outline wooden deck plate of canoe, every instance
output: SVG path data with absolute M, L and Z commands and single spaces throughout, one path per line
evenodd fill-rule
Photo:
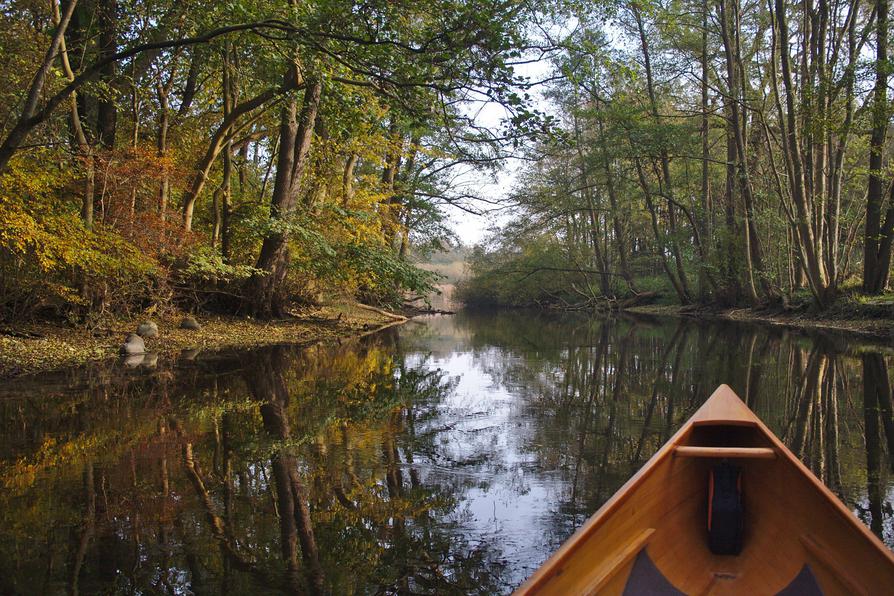
M 549 594 L 802 594 L 894 594 L 894 555 L 851 511 L 800 462 L 727 385 L 722 385 L 663 447 L 517 590 L 518 595 Z M 726 529 L 738 535 L 737 554 L 730 554 L 714 539 Z M 741 507 L 726 516 L 726 501 L 711 490 L 736 491 Z

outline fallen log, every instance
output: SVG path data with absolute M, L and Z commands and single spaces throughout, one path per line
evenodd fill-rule
M 407 320 L 407 317 L 394 313 L 389 312 L 375 307 L 363 304 L 358 302 L 359 303 L 355 303 L 357 307 L 377 313 L 395 320 Z

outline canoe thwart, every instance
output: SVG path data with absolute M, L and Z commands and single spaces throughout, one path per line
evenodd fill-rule
M 681 457 L 710 458 L 735 458 L 758 459 L 774 459 L 778 456 L 773 448 L 725 447 L 687 446 L 677 446 L 674 451 L 675 455 Z
M 582 592 L 587 595 L 596 594 L 630 562 L 645 547 L 655 530 L 654 528 L 648 528 L 641 532 L 626 544 L 613 553 L 605 559 L 606 562 Z

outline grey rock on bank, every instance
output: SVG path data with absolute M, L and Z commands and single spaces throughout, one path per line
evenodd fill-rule
M 138 326 L 136 334 L 144 338 L 154 338 L 158 336 L 159 332 L 158 327 L 156 323 L 152 321 L 145 321 Z
M 122 354 L 127 355 L 143 354 L 146 352 L 144 340 L 138 334 L 129 334 L 122 345 L 120 351 Z
M 197 322 L 195 318 L 191 317 L 185 317 L 180 324 L 180 328 L 183 329 L 193 330 L 197 330 L 201 329 L 201 325 Z
M 124 357 L 123 359 L 124 365 L 130 368 L 135 368 L 141 365 L 145 358 L 146 354 L 132 354 Z

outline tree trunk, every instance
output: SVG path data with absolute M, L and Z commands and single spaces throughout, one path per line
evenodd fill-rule
M 709 68 L 708 61 L 708 7 L 707 0 L 702 1 L 702 39 L 700 60 L 701 72 L 700 90 L 701 94 L 701 125 L 700 132 L 702 149 L 701 180 L 702 236 L 708 243 L 712 242 L 713 236 L 713 210 L 710 187 L 709 168 L 710 147 L 709 140 L 709 123 L 708 112 L 709 108 L 708 83 Z M 710 259 L 704 258 L 699 271 L 698 288 L 700 301 L 705 302 L 709 299 L 708 270 Z
M 170 123 L 169 104 L 169 95 L 173 78 L 173 72 L 167 83 L 163 84 L 159 82 L 157 88 L 157 94 L 159 101 L 159 118 L 157 138 L 157 155 L 163 162 L 164 169 L 159 187 L 159 197 L 158 206 L 159 218 L 163 223 L 166 219 L 166 215 L 170 191 L 170 174 L 168 165 L 166 161 L 168 149 L 168 132 Z
M 409 139 L 409 154 L 394 183 L 390 201 L 391 207 L 394 211 L 393 216 L 397 226 L 396 230 L 398 249 L 398 255 L 402 260 L 406 255 L 409 248 L 409 237 L 412 220 L 412 196 L 415 191 L 412 179 L 414 175 L 416 158 L 421 140 L 417 134 Z
M 232 147 L 229 142 L 224 150 L 223 157 L 223 167 L 221 189 L 221 223 L 220 230 L 221 252 L 224 261 L 229 261 L 231 246 L 231 232 L 230 223 L 232 204 L 232 174 L 233 168 L 232 151 Z
M 115 86 L 117 69 L 115 61 L 110 61 L 101 69 L 100 79 L 106 86 L 105 95 L 99 99 L 97 107 L 97 131 L 98 139 L 103 148 L 112 149 L 115 144 L 117 121 L 117 110 Z M 99 30 L 99 60 L 105 60 L 117 52 L 118 39 L 117 30 L 117 13 L 118 5 L 117 0 L 100 0 L 98 20 Z
M 345 163 L 342 182 L 342 208 L 347 208 L 354 195 L 354 170 L 358 160 L 358 155 L 355 153 L 351 153 L 348 157 Z
M 603 296 L 607 297 L 612 295 L 610 280 L 609 265 L 601 248 L 598 218 L 590 180 L 589 171 L 583 150 L 583 140 L 579 124 L 578 117 L 573 118 L 577 153 L 581 182 L 582 192 L 587 206 L 590 229 L 590 235 L 596 266 L 599 271 L 600 290 Z
M 287 84 L 277 89 L 268 89 L 251 99 L 241 103 L 233 108 L 224 118 L 213 136 L 203 157 L 196 166 L 190 187 L 183 195 L 183 224 L 185 233 L 191 231 L 195 202 L 206 184 L 212 165 L 220 153 L 230 140 L 235 130 L 239 130 L 247 124 L 243 123 L 238 129 L 235 125 L 239 117 L 260 107 L 271 99 L 293 87 Z
M 32 78 L 25 101 L 18 119 L 0 147 L 0 174 L 5 171 L 10 160 L 33 127 L 30 121 L 37 111 L 37 105 L 50 71 L 64 40 L 65 34 L 78 0 L 70 0 L 64 7 L 57 22 L 54 34 L 40 66 Z
M 382 202 L 384 209 L 382 226 L 384 235 L 389 247 L 394 249 L 394 240 L 399 229 L 399 206 L 395 199 L 396 183 L 402 160 L 404 144 L 404 139 L 396 123 L 392 121 L 389 130 L 389 147 L 385 157 L 385 162 L 382 173 L 382 179 L 383 191 L 386 197 Z
M 229 136 L 225 139 L 222 151 L 222 160 L 223 168 L 221 184 L 213 196 L 213 213 L 214 217 L 211 244 L 213 248 L 220 242 L 222 256 L 227 257 L 229 250 L 229 214 L 232 171 L 232 157 L 233 147 L 232 140 Z M 231 64 L 231 50 L 229 42 L 227 42 L 222 53 L 222 99 L 224 120 L 228 119 L 235 106 L 235 95 L 233 75 Z
M 602 118 L 598 120 L 601 154 L 601 159 L 606 181 L 606 189 L 610 202 L 612 222 L 618 254 L 620 272 L 632 294 L 638 294 L 633 278 L 632 272 L 629 264 L 627 226 L 621 216 L 613 172 L 612 171 L 603 122 Z
M 291 215 L 297 203 L 302 177 L 311 143 L 319 105 L 322 85 L 319 80 L 307 81 L 300 117 L 296 120 L 297 102 L 291 99 L 281 112 L 279 152 L 276 177 L 271 202 L 270 217 L 275 220 L 285 220 Z M 256 267 L 264 273 L 256 274 L 249 279 L 246 296 L 254 315 L 261 318 L 282 317 L 285 313 L 284 308 L 283 283 L 288 269 L 289 259 L 287 243 L 288 235 L 286 231 L 275 231 L 265 236 Z
M 887 57 L 888 15 L 888 0 L 877 0 L 876 33 L 876 54 L 875 67 L 876 75 L 872 103 L 872 128 L 870 142 L 869 165 L 864 242 L 863 291 L 872 294 L 881 293 L 887 284 L 890 266 L 891 242 L 883 242 L 890 233 L 884 234 L 881 218 L 882 203 L 885 194 L 884 167 L 884 154 L 888 120 L 887 82 L 889 66 Z
M 635 163 L 638 177 L 641 185 L 648 210 L 650 215 L 650 219 L 662 266 L 678 297 L 681 304 L 688 304 L 690 301 L 690 297 L 686 289 L 676 276 L 669 263 L 668 264 L 666 241 L 659 227 L 657 214 L 655 206 L 652 200 L 651 192 L 648 187 L 648 183 L 643 172 L 639 159 L 635 159 Z
M 93 148 L 87 138 L 79 108 L 78 94 L 74 93 L 69 97 L 70 121 L 75 148 L 85 167 L 85 181 L 81 209 L 81 217 L 85 227 L 89 230 L 93 230 L 93 202 L 95 191 L 95 160 Z M 63 72 L 69 81 L 74 80 L 75 75 L 70 62 L 68 51 L 64 35 L 60 42 L 59 48 Z M 53 21 L 56 26 L 60 26 L 62 17 L 57 3 L 53 1 Z
M 780 115 L 785 127 L 785 153 L 791 175 L 790 184 L 791 195 L 797 212 L 795 227 L 797 232 L 795 236 L 809 287 L 818 303 L 825 304 L 827 300 L 828 282 L 824 265 L 820 256 L 816 251 L 815 228 L 815 218 L 808 193 L 804 159 L 799 131 L 804 129 L 803 123 L 798 121 L 798 111 L 795 104 L 796 89 L 793 80 L 790 59 L 789 36 L 785 0 L 775 0 L 775 35 L 779 51 L 780 67 L 785 93 L 785 111 Z
M 662 145 L 659 152 L 660 156 L 661 175 L 659 179 L 659 186 L 668 204 L 668 220 L 670 236 L 670 247 L 674 258 L 678 283 L 686 299 L 685 303 L 691 302 L 691 294 L 683 261 L 676 223 L 676 210 L 673 185 L 670 170 L 670 158 L 666 146 Z M 661 124 L 651 64 L 651 58 L 648 40 L 639 8 L 633 5 L 632 10 L 638 29 L 646 77 L 647 89 L 652 117 L 656 124 Z
M 742 196 L 745 221 L 744 232 L 746 248 L 747 282 L 746 286 L 750 300 L 755 303 L 758 297 L 755 285 L 755 272 L 764 295 L 769 297 L 774 293 L 768 281 L 764 266 L 760 240 L 754 220 L 754 199 L 747 161 L 747 151 L 744 127 L 745 116 L 740 110 L 740 101 L 744 104 L 746 83 L 739 74 L 744 71 L 738 41 L 738 4 L 733 0 L 732 12 L 727 5 L 728 0 L 721 0 L 719 4 L 720 10 L 721 36 L 723 42 L 729 87 L 729 98 L 728 125 L 732 131 L 732 137 L 735 142 L 734 149 L 737 186 Z

